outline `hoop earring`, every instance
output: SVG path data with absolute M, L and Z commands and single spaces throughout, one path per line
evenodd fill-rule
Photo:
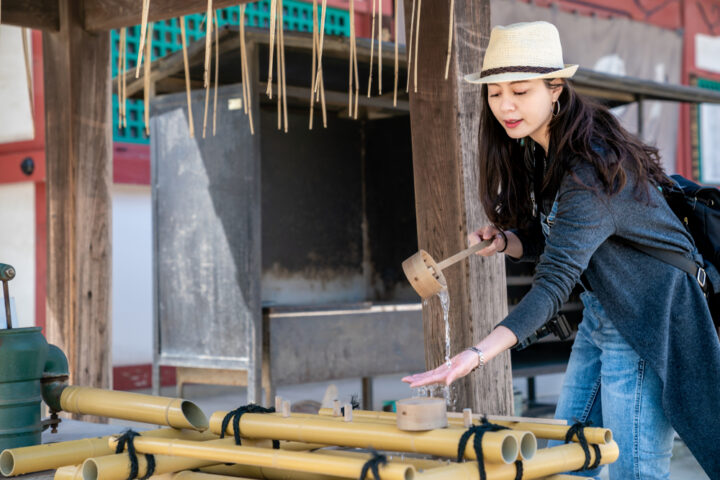
M 553 106 L 552 115 L 553 117 L 557 116 L 560 112 L 560 103 L 558 99 L 554 104 Z M 558 108 L 555 108 L 556 107 Z

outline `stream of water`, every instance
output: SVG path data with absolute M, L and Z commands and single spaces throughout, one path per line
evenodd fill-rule
M 449 369 L 452 365 L 450 357 L 450 336 L 449 313 L 450 302 L 449 295 L 447 288 L 444 288 L 437 293 L 439 298 L 443 312 L 443 316 L 445 331 L 445 366 Z M 431 386 L 427 387 L 421 387 L 413 390 L 413 396 L 417 396 L 421 397 L 428 396 L 439 396 L 438 390 L 442 389 L 442 395 L 445 399 L 447 405 L 450 406 L 455 403 L 451 401 L 450 390 L 449 386 Z M 422 304 L 427 305 L 427 298 Z

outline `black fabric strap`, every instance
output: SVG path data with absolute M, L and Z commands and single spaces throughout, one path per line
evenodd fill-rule
M 379 454 L 373 450 L 371 452 L 373 456 L 363 466 L 360 475 L 359 480 L 365 480 L 368 470 L 370 470 L 374 476 L 375 480 L 380 480 L 379 470 L 379 466 L 387 464 L 387 456 Z
M 569 428 L 564 439 L 566 444 L 572 441 L 572 437 L 576 435 L 585 455 L 585 459 L 582 467 L 575 471 L 580 471 L 597 468 L 599 466 L 601 459 L 601 454 L 599 446 L 594 444 L 592 446 L 596 456 L 595 460 L 591 466 L 590 463 L 591 456 L 588 443 L 585 434 L 584 429 L 592 424 L 589 422 L 580 422 L 578 421 Z
M 128 455 L 130 463 L 130 473 L 127 480 L 132 480 L 137 478 L 139 469 L 137 455 L 134 444 L 134 438 L 140 436 L 139 433 L 129 429 L 124 434 L 119 437 L 115 452 L 117 454 L 123 453 L 127 445 Z M 155 457 L 150 454 L 145 454 L 147 463 L 146 474 L 139 480 L 147 480 L 154 474 L 155 468 Z
M 458 446 L 457 463 L 463 460 L 465 450 L 470 437 L 474 434 L 473 444 L 473 448 L 475 452 L 478 464 L 479 474 L 480 480 L 487 480 L 484 464 L 484 457 L 482 449 L 482 437 L 487 432 L 492 432 L 504 430 L 509 428 L 499 425 L 490 423 L 485 416 L 483 417 L 480 425 L 475 425 L 471 426 L 464 432 L 459 441 Z M 516 463 L 517 474 L 516 478 L 522 478 L 522 464 L 518 467 Z
M 275 407 L 266 408 L 255 404 L 249 404 L 238 408 L 227 413 L 223 419 L 221 427 L 222 431 L 220 437 L 221 439 L 225 437 L 226 430 L 229 423 L 232 419 L 233 425 L 233 432 L 236 445 L 241 445 L 240 428 L 240 419 L 244 413 L 275 413 Z M 272 440 L 273 449 L 280 449 L 279 440 Z
M 687 258 L 680 253 L 658 248 L 638 244 L 634 242 L 625 240 L 625 242 L 637 249 L 657 259 L 684 271 L 697 279 L 698 277 L 698 272 L 702 267 L 692 260 Z

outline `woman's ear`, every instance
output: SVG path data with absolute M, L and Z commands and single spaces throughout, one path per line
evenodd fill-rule
M 551 84 L 553 87 L 551 91 L 552 91 L 552 101 L 553 103 L 557 101 L 563 90 L 564 86 L 564 81 L 561 79 L 557 79 Z

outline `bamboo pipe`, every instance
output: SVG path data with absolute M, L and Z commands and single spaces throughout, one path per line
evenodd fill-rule
M 126 480 L 130 473 L 130 461 L 127 453 L 110 455 L 85 460 L 80 468 L 83 480 Z M 171 473 L 186 470 L 190 470 L 217 464 L 218 462 L 211 460 L 194 459 L 163 455 L 155 455 L 155 474 Z M 143 455 L 138 455 L 138 478 L 147 475 L 147 458 Z
M 0 452 L 0 473 L 5 476 L 12 476 L 54 469 L 69 465 L 78 465 L 88 458 L 110 455 L 115 451 L 108 446 L 109 436 L 92 438 L 41 445 L 8 449 Z M 192 430 L 180 430 L 167 428 L 142 432 L 142 435 L 164 438 L 177 438 L 200 441 L 216 439 L 217 435 L 208 432 L 202 433 Z
M 71 465 L 69 466 L 64 466 L 57 469 L 54 476 L 54 480 L 82 480 L 82 470 L 81 466 L 75 465 Z
M 537 450 L 537 438 L 531 431 L 516 429 L 511 429 L 507 432 L 517 439 L 519 447 L 517 460 L 527 460 L 532 458 Z M 371 411 L 353 410 L 353 414 L 361 413 L 362 414 L 353 418 L 353 422 L 371 424 L 395 424 L 394 418 L 395 414 L 388 412 L 377 412 Z M 468 429 L 456 419 L 451 422 L 449 417 L 448 420 L 449 424 L 446 428 L 463 432 Z M 316 418 L 319 416 L 310 414 L 294 413 L 293 416 L 297 416 L 303 418 Z M 321 416 L 327 420 L 344 421 L 343 417 L 325 416 Z M 372 414 L 386 414 L 377 418 L 373 418 Z M 332 409 L 323 409 L 328 412 L 332 413 Z M 367 416 L 361 415 L 368 412 Z M 448 412 L 449 415 L 455 412 Z M 386 416 L 388 413 L 391 417 Z
M 387 460 L 397 463 L 411 465 L 418 470 L 425 470 L 439 467 L 447 465 L 448 460 L 432 459 L 412 457 L 406 457 L 402 454 L 398 455 L 397 453 L 386 453 Z M 366 461 L 373 456 L 369 453 L 365 452 L 340 449 L 324 449 L 317 452 L 326 455 L 331 455 L 352 458 L 364 458 Z
M 235 477 L 248 477 L 256 479 L 277 480 L 344 480 L 343 477 L 293 471 L 262 467 L 243 465 L 233 465 L 220 464 L 201 468 L 200 471 L 207 473 L 217 474 Z
M 97 389 L 89 387 L 69 386 L 62 390 L 60 398 L 60 405 L 63 411 L 80 414 L 87 414 L 159 425 L 164 425 L 176 428 L 184 428 L 202 431 L 208 428 L 208 422 L 206 416 L 198 406 L 191 402 L 183 399 L 146 395 L 135 393 Z
M 551 424 L 522 421 L 504 420 L 499 416 L 496 417 L 489 415 L 488 420 L 499 425 L 508 427 L 514 430 L 527 431 L 533 433 L 536 437 L 557 440 L 564 440 L 567 432 L 570 427 L 565 425 Z M 584 431 L 588 443 L 605 444 L 612 442 L 612 433 L 610 429 L 598 427 L 586 427 Z M 390 423 L 395 422 L 395 413 L 360 410 L 353 410 L 354 419 L 372 419 L 379 422 Z M 463 426 L 463 420 L 462 416 L 455 416 L 451 414 L 454 412 L 448 412 L 448 423 L 452 426 Z M 319 412 L 319 416 L 327 417 L 332 415 L 332 409 L 326 408 L 321 408 Z M 481 415 L 473 415 L 473 419 L 478 419 L 482 417 Z M 577 434 L 571 439 L 576 442 L 578 441 Z
M 185 471 L 156 475 L 152 476 L 153 480 L 253 480 L 253 477 L 242 477 L 208 473 L 193 471 Z
M 458 429 L 442 429 L 418 432 L 409 432 L 401 431 L 393 424 L 372 424 L 356 422 L 340 422 L 319 417 L 313 418 L 299 417 L 294 414 L 285 419 L 272 414 L 257 414 L 247 413 L 240 418 L 240 432 L 243 437 L 254 438 L 270 438 L 336 445 L 350 447 L 421 453 L 453 458 L 457 457 L 457 447 L 463 432 Z M 508 432 L 487 432 L 482 439 L 483 451 L 486 459 L 493 462 L 511 463 L 517 458 L 519 447 L 517 439 Z M 210 418 L 210 430 L 220 435 L 225 412 L 215 412 Z M 472 459 L 477 458 L 470 442 L 465 451 L 465 458 Z M 233 434 L 233 426 L 228 424 L 226 433 Z
M 523 480 L 539 479 L 563 472 L 577 469 L 582 467 L 585 459 L 585 455 L 580 445 L 575 443 L 539 450 L 533 460 L 523 461 Z M 479 480 L 479 474 L 477 462 L 464 462 L 425 471 L 416 475 L 416 480 L 436 480 L 451 478 L 455 480 Z M 485 467 L 487 478 L 495 480 L 514 480 L 516 476 L 516 469 L 514 465 L 494 464 L 486 462 Z M 619 452 L 617 444 L 611 441 L 610 443 L 599 445 L 601 453 L 601 466 L 618 460 Z M 591 464 L 595 458 L 595 451 L 591 448 Z
M 134 444 L 136 451 L 140 453 L 212 460 L 216 462 L 228 462 L 298 471 L 303 472 L 328 474 L 346 478 L 358 478 L 365 461 L 342 458 L 314 453 L 286 451 L 235 445 L 233 439 L 225 439 L 206 442 L 195 442 L 183 440 L 135 437 Z M 382 480 L 412 480 L 415 471 L 412 466 L 389 463 L 380 467 Z M 117 444 L 117 436 L 108 441 L 112 447 Z
M 126 480 L 130 472 L 130 463 L 127 453 L 94 458 L 89 458 L 82 464 L 83 480 Z M 195 469 L 214 465 L 219 462 L 209 460 L 181 458 L 165 455 L 155 455 L 156 466 L 154 474 L 172 473 L 188 469 Z M 259 440 L 243 439 L 243 444 L 260 448 L 271 449 L 273 443 L 269 440 Z M 147 472 L 147 464 L 144 455 L 138 455 L 138 477 L 144 476 Z M 296 442 L 281 442 L 281 450 L 291 450 L 300 448 L 300 444 Z M 221 440 L 211 440 L 205 443 L 211 445 L 215 442 L 232 442 L 231 438 Z M 105 441 L 109 448 L 110 437 Z M 304 445 L 310 449 L 313 445 Z

